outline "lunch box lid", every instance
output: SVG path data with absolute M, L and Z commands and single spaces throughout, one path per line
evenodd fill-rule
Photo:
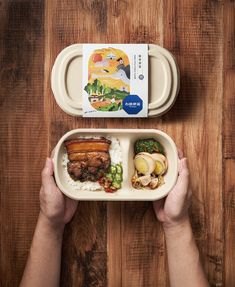
M 71 115 L 80 117 L 83 115 L 82 106 L 82 68 L 83 46 L 82 44 L 73 44 L 62 50 L 58 55 L 53 66 L 51 76 L 51 85 L 54 96 L 57 103 L 63 111 Z M 179 70 L 175 59 L 169 51 L 157 45 L 151 44 L 148 45 L 149 65 L 149 94 L 148 117 L 154 117 L 159 116 L 168 111 L 173 106 L 179 90 L 180 80 Z

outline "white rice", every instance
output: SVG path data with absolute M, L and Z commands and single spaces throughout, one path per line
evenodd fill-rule
M 103 190 L 103 188 L 98 182 L 84 181 L 86 182 L 75 181 L 71 178 L 67 170 L 67 164 L 69 161 L 66 149 L 64 149 L 64 153 L 62 163 L 63 168 L 65 177 L 68 184 L 72 186 L 76 190 L 81 190 L 98 191 Z M 109 150 L 111 160 L 111 164 L 115 164 L 122 163 L 122 151 L 121 149 L 119 140 L 115 137 L 107 136 L 106 138 L 112 141 Z M 91 138 L 86 136 L 87 137 L 80 137 L 83 138 Z M 101 138 L 99 137 L 92 137 L 95 138 Z

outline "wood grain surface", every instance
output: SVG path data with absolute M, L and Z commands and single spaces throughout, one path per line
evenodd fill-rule
M 0 168 L 1 172 L 0 215 L 0 286 L 7 287 L 18 286 L 27 257 L 39 209 L 38 193 L 40 186 L 40 173 L 44 160 L 64 133 L 74 128 L 154 128 L 161 129 L 173 137 L 179 148 L 183 150 L 189 161 L 193 194 L 193 203 L 190 210 L 193 229 L 200 252 L 202 261 L 211 286 L 235 287 L 235 184 L 234 180 L 235 158 L 235 104 L 234 85 L 235 81 L 234 32 L 234 1 L 181 0 L 177 1 L 105 0 L 40 0 L 8 0 L 0 1 L 0 110 Z M 53 63 L 58 53 L 67 46 L 74 43 L 152 43 L 162 45 L 174 54 L 179 65 L 181 76 L 181 89 L 174 107 L 166 114 L 158 118 L 148 119 L 85 119 L 73 117 L 66 114 L 56 105 L 50 86 L 50 74 Z M 151 203 L 145 202 L 80 202 L 74 220 L 66 227 L 63 244 L 61 286 L 81 286 L 140 287 L 169 286 L 164 237 L 161 226 L 155 219 Z
M 223 155 L 224 183 L 223 187 L 224 195 L 224 237 L 225 241 L 224 250 L 224 262 L 223 266 L 224 272 L 224 286 L 231 286 L 235 285 L 234 263 L 235 253 L 235 179 L 234 171 L 235 165 L 235 136 L 234 132 L 235 124 L 235 54 L 235 22 L 234 11 L 235 7 L 234 2 L 228 2 L 224 7 L 224 56 L 223 60 L 224 80 L 224 90 L 223 113 Z

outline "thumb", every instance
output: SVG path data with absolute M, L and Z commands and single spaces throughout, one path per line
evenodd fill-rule
M 177 188 L 178 193 L 181 193 L 181 195 L 186 195 L 188 190 L 189 176 L 189 172 L 187 164 L 187 160 L 188 159 L 185 158 L 181 159 L 180 164 L 179 175 L 176 186 Z
M 53 163 L 51 159 L 49 158 L 47 158 L 45 164 L 44 168 L 43 168 L 41 176 L 42 176 L 42 183 L 43 187 L 45 187 L 49 185 L 53 185 L 55 184 L 53 176 Z

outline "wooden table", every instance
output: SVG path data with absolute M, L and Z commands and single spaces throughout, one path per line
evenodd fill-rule
M 1 35 L 0 49 L 1 81 L 0 121 L 1 209 L 1 253 L 0 286 L 8 287 L 17 286 L 23 271 L 30 245 L 39 209 L 38 193 L 40 186 L 40 173 L 45 159 L 61 136 L 66 132 L 74 128 L 157 128 L 170 134 L 189 159 L 193 197 L 191 211 L 192 225 L 205 269 L 211 286 L 235 286 L 235 274 L 234 270 L 235 254 L 235 108 L 234 85 L 235 80 L 234 33 L 234 1 L 181 0 L 177 1 L 109 0 L 60 0 L 36 1 L 28 0 L 0 1 Z M 181 72 L 181 87 L 178 99 L 171 111 L 159 118 L 149 119 L 85 119 L 68 116 L 56 105 L 50 86 L 50 72 L 56 56 L 63 48 L 73 43 L 87 43 L 85 42 L 130 43 L 153 43 L 161 45 L 168 49 L 176 56 Z M 143 202 L 80 202 L 74 219 L 66 228 L 63 247 L 61 286 L 87 286 L 133 287 L 169 286 L 166 259 L 166 250 L 163 233 L 161 226 L 155 219 L 151 203 Z

